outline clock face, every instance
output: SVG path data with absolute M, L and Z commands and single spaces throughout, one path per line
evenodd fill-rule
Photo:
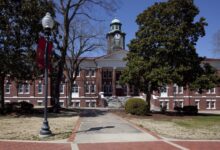
M 119 34 L 115 34 L 114 38 L 116 39 L 120 39 L 121 37 L 121 35 Z

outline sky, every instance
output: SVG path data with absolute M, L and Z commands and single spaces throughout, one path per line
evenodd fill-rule
M 205 56 L 209 58 L 219 58 L 220 54 L 217 54 L 213 52 L 214 47 L 213 40 L 214 35 L 219 29 L 220 31 L 220 0 L 194 0 L 196 6 L 199 8 L 200 12 L 197 18 L 196 18 L 198 21 L 198 18 L 202 17 L 206 18 L 206 21 L 209 25 L 205 28 L 206 34 L 204 37 L 200 38 L 196 45 L 197 51 L 200 56 Z M 135 32 L 137 31 L 138 27 L 135 22 L 137 15 L 141 13 L 146 9 L 151 6 L 156 2 L 167 1 L 165 0 L 122 0 L 121 6 L 120 7 L 117 12 L 116 12 L 114 17 L 118 18 L 121 21 L 122 25 L 122 29 L 126 34 L 126 46 L 135 36 Z M 115 18 L 109 17 L 108 20 L 109 25 L 111 21 L 111 20 Z M 109 28 L 106 29 L 109 30 Z

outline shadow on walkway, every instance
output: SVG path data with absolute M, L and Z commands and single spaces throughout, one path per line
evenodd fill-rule
M 94 127 L 87 130 L 85 130 L 74 132 L 76 133 L 87 132 L 94 131 L 98 131 L 104 129 L 111 128 L 115 128 L 115 126 L 106 126 L 104 127 Z

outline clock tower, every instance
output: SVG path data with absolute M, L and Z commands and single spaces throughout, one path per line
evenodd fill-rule
M 126 35 L 125 33 L 121 31 L 121 26 L 122 26 L 121 22 L 117 19 L 113 19 L 110 25 L 110 32 L 106 34 L 107 42 L 107 47 L 108 45 L 107 53 L 109 54 L 115 51 L 122 50 L 126 49 L 125 48 L 125 35 Z

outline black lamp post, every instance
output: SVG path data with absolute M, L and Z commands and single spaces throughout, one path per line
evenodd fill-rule
M 47 137 L 51 135 L 53 133 L 50 130 L 49 124 L 47 118 L 47 106 L 48 90 L 48 49 L 50 33 L 52 28 L 53 28 L 54 22 L 50 14 L 51 13 L 46 13 L 42 20 L 42 25 L 44 29 L 46 42 L 45 50 L 44 55 L 45 73 L 44 78 L 45 82 L 45 86 L 44 93 L 45 91 L 44 108 L 44 119 L 40 132 L 40 137 Z

